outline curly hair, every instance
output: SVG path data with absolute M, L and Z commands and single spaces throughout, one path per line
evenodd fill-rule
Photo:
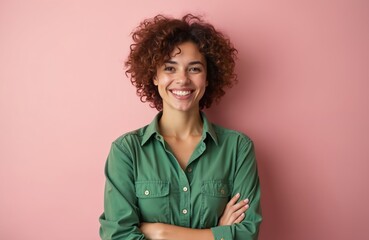
M 160 111 L 164 107 L 157 88 L 153 82 L 158 67 L 165 63 L 169 59 L 172 52 L 179 44 L 190 41 L 196 44 L 201 54 L 205 57 L 207 65 L 207 77 L 208 85 L 202 98 L 199 104 L 200 109 L 209 108 L 214 100 L 218 102 L 225 93 L 224 88 L 233 86 L 237 81 L 237 76 L 234 72 L 237 51 L 231 42 L 224 34 L 217 30 L 210 24 L 205 22 L 198 16 L 187 14 L 180 19 L 170 18 L 162 15 L 158 15 L 153 18 L 147 19 L 140 23 L 138 27 L 132 32 L 132 38 L 134 42 L 130 47 L 130 53 L 125 63 L 126 71 L 126 76 L 130 75 L 130 81 L 137 88 L 136 92 L 142 102 L 150 102 L 150 106 Z

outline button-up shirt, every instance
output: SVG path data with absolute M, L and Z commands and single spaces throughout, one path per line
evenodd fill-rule
M 124 134 L 113 142 L 106 163 L 105 171 L 106 179 L 104 202 L 104 212 L 100 218 L 100 235 L 102 239 L 120 239 L 129 240 L 146 239 L 139 228 L 141 222 L 157 222 L 198 229 L 210 228 L 216 240 L 246 240 L 257 239 L 259 227 L 262 219 L 260 205 L 260 189 L 254 150 L 252 141 L 244 134 L 218 126 L 209 122 L 202 112 L 203 130 L 201 139 L 191 156 L 185 169 L 182 169 L 172 151 L 158 130 L 158 122 L 162 114 L 160 112 L 150 124 L 137 130 Z M 240 199 L 249 199 L 249 207 L 243 222 L 226 226 L 218 226 L 218 221 L 231 197 L 237 193 L 241 193 Z

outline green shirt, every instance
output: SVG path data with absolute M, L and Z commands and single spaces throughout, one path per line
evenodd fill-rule
M 203 130 L 202 137 L 189 160 L 185 170 L 182 169 L 168 146 L 158 131 L 158 121 L 162 113 L 159 113 L 151 124 L 132 132 L 123 135 L 113 142 L 107 159 L 105 171 L 106 179 L 104 202 L 104 212 L 100 218 L 100 235 L 102 239 L 120 239 L 129 240 L 146 239 L 139 229 L 140 222 L 157 222 L 198 229 L 211 228 L 215 240 L 242 240 L 257 239 L 259 227 L 262 219 L 260 205 L 260 189 L 253 145 L 252 141 L 242 133 L 220 127 L 209 122 L 204 113 L 201 113 L 203 121 Z M 225 226 L 217 226 L 218 221 L 231 197 L 240 192 L 242 199 L 248 198 L 250 207 L 246 212 L 246 217 L 241 223 Z

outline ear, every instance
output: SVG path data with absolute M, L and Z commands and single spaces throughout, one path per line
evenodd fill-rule
M 153 80 L 153 84 L 156 86 L 158 86 L 158 81 L 157 76 L 154 76 Z

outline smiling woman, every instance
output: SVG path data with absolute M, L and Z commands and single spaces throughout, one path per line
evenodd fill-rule
M 260 206 L 260 189 L 254 150 L 252 141 L 244 134 L 212 124 L 201 110 L 205 107 L 210 107 L 213 101 L 219 100 L 225 94 L 224 87 L 233 85 L 236 80 L 234 72 L 236 50 L 227 38 L 211 25 L 192 15 L 187 15 L 180 19 L 169 18 L 160 15 L 143 21 L 133 34 L 134 43 L 126 64 L 128 74 L 142 101 L 149 101 L 159 112 L 153 122 L 135 131 L 124 134 L 113 142 L 106 164 L 105 172 L 106 176 L 104 211 L 100 218 L 100 235 L 102 239 L 199 239 L 203 240 L 212 239 L 222 240 L 235 239 L 257 239 L 260 224 L 262 220 Z
M 162 100 L 163 108 L 172 108 L 181 111 L 198 111 L 199 103 L 204 94 L 207 83 L 206 76 L 206 61 L 203 55 L 199 51 L 197 46 L 192 42 L 186 42 L 177 46 L 171 55 L 171 59 L 165 62 L 163 66 L 159 66 L 157 70 L 157 74 L 154 78 L 154 83 L 158 88 L 159 93 Z

